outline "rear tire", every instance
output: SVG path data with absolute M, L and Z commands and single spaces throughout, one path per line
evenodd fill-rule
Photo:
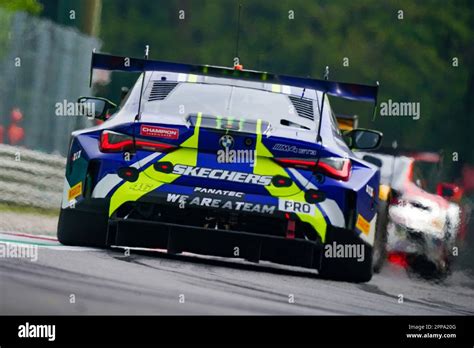
M 98 247 L 102 248 L 106 246 L 106 240 L 108 224 L 108 217 L 107 210 L 103 203 L 95 200 L 81 202 L 80 207 L 61 209 L 58 224 L 57 236 L 60 243 L 65 245 L 76 246 Z
M 418 255 L 413 257 L 411 261 L 409 270 L 422 279 L 427 280 L 433 281 L 440 282 L 444 281 L 451 273 L 450 265 L 448 262 L 443 265 L 439 264 L 427 259 L 425 255 Z

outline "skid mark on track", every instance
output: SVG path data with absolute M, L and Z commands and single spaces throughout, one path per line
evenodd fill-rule
M 274 291 L 256 284 L 249 284 L 245 285 L 240 282 L 220 277 L 204 277 L 198 273 L 188 273 L 189 270 L 175 270 L 152 265 L 145 263 L 142 258 L 135 256 L 129 256 L 125 257 L 115 257 L 115 259 L 124 262 L 130 263 L 154 270 L 168 272 L 174 274 L 180 278 L 182 282 L 191 286 L 199 286 L 203 288 L 207 287 L 211 289 L 224 291 L 229 294 L 232 293 L 236 295 L 248 296 L 250 294 L 253 299 L 258 299 L 266 301 L 280 302 L 287 294 L 282 292 Z M 299 307 L 308 310 L 314 310 L 319 312 L 343 315 L 349 315 L 354 313 L 348 310 L 329 308 L 326 306 L 321 306 L 316 303 L 309 303 L 306 301 L 303 303 L 294 303 L 290 306 Z M 253 272 L 258 272 L 258 269 L 247 270 Z
M 403 300 L 407 303 L 411 303 L 438 309 L 444 309 L 449 308 L 453 312 L 457 314 L 472 315 L 474 312 L 469 310 L 448 302 L 440 300 L 428 298 L 415 299 L 411 298 L 406 298 Z M 378 286 L 370 284 L 360 284 L 358 287 L 362 290 L 371 293 L 384 296 L 391 298 L 395 298 L 396 296 L 395 294 L 391 294 L 380 289 Z
M 431 298 L 427 298 L 426 300 L 429 304 L 437 306 L 440 308 L 450 308 L 452 311 L 462 315 L 473 315 L 474 311 L 472 310 L 467 309 L 455 304 L 439 299 Z
M 359 289 L 363 290 L 363 291 L 391 298 L 393 298 L 396 296 L 395 295 L 388 293 L 382 290 L 377 286 L 372 284 L 367 284 L 363 283 L 365 284 L 358 284 Z

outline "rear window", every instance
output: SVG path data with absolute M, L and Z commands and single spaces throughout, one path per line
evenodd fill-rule
M 318 107 L 312 99 L 305 99 L 305 116 L 300 116 L 294 102 L 285 94 L 234 86 L 197 83 L 178 83 L 178 84 L 160 93 L 156 91 L 144 104 L 144 112 L 169 115 L 187 115 L 200 112 L 215 116 L 230 117 L 255 120 L 260 118 L 269 122 L 275 127 L 282 125 L 299 126 L 312 130 L 316 130 L 318 117 L 309 118 L 307 111 Z M 314 103 L 312 108 L 308 103 Z

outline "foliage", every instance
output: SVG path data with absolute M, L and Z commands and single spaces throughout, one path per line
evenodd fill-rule
M 325 66 L 330 66 L 330 79 L 364 83 L 380 82 L 379 103 L 389 99 L 401 102 L 421 102 L 421 116 L 418 121 L 408 117 L 378 117 L 372 124 L 369 109 L 350 104 L 334 102 L 338 111 L 347 113 L 356 112 L 360 115 L 362 126 L 380 129 L 386 134 L 386 146 L 396 139 L 401 146 L 432 149 L 443 149 L 450 159 L 452 152 L 458 152 L 460 161 L 474 162 L 474 137 L 469 136 L 473 129 L 474 103 L 474 1 L 464 0 L 447 2 L 434 0 L 415 2 L 409 0 L 319 1 L 294 0 L 276 1 L 242 1 L 241 33 L 239 54 L 244 67 L 304 76 L 321 77 Z M 133 1 L 123 0 L 104 0 L 101 34 L 107 52 L 142 57 L 145 44 L 150 44 L 152 58 L 156 59 L 231 66 L 235 51 L 238 1 L 225 0 Z M 344 57 L 349 58 L 349 67 L 342 66 Z M 455 56 L 459 62 L 459 67 L 452 66 Z M 184 10 L 185 20 L 179 18 L 180 10 Z M 116 96 L 120 85 L 113 85 Z M 294 11 L 294 19 L 290 19 L 290 11 Z M 399 18 L 402 10 L 403 20 Z
M 30 14 L 37 15 L 41 12 L 43 7 L 42 7 L 41 3 L 37 0 L 0 0 L 0 8 L 4 8 L 10 11 L 22 11 L 27 12 Z

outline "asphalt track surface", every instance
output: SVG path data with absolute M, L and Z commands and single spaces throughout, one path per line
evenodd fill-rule
M 37 245 L 38 258 L 35 262 L 28 258 L 4 257 L 0 260 L 0 315 L 67 315 L 71 314 L 178 315 L 360 315 L 474 315 L 474 280 L 471 274 L 457 270 L 443 283 L 428 282 L 408 275 L 405 270 L 392 265 L 387 266 L 368 283 L 354 284 L 320 279 L 315 271 L 285 267 L 268 263 L 253 264 L 240 260 L 231 260 L 193 255 L 170 256 L 161 252 L 132 250 L 128 257 L 122 249 L 106 250 L 60 246 L 54 238 L 5 233 L 0 233 L 0 243 L 7 245 Z

